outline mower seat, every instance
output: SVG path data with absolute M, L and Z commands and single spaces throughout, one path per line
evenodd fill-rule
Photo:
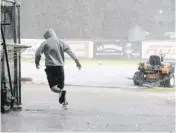
M 151 65 L 153 66 L 158 65 L 162 65 L 161 61 L 160 56 L 156 55 L 151 55 L 149 59 L 150 66 Z

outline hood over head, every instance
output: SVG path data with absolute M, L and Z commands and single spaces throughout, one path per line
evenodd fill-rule
M 56 37 L 57 39 L 57 36 L 55 32 L 52 28 L 50 28 L 45 32 L 43 37 L 46 39 L 50 38 L 51 37 Z

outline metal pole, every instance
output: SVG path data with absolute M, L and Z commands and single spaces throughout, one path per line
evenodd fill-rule
M 1 60 L 1 64 L 2 62 L 1 67 L 1 89 L 4 89 L 4 85 L 5 73 L 5 58 L 4 53 L 3 44 L 1 44 L 2 46 L 2 51 L 3 49 Z M 2 20 L 4 20 L 5 17 L 6 19 L 5 13 L 3 14 L 2 12 L 1 15 Z M 4 29 L 4 35 L 5 33 L 5 28 L 2 27 L 2 25 L 1 25 L 1 29 Z M 1 37 L 3 35 L 1 32 Z M 3 6 L 3 3 L 2 4 Z
M 14 61 L 14 92 L 17 102 L 16 100 L 17 103 L 15 104 L 18 104 L 18 85 L 17 78 L 18 80 L 17 67 L 18 67 L 17 64 L 17 52 L 15 46 L 14 48 L 14 58 L 15 56 Z M 14 37 L 13 35 L 14 43 L 17 43 L 17 33 L 16 29 L 17 31 L 16 22 L 16 5 L 14 2 L 13 7 L 13 11 L 14 11 L 13 15 L 13 19 L 12 19 L 14 23 L 13 24 L 13 28 L 14 26 L 13 31 L 13 33 Z
M 19 105 L 22 105 L 21 100 L 21 54 L 19 51 L 19 65 L 18 63 L 19 67 Z M 20 26 L 20 5 L 17 5 L 18 15 L 18 29 L 17 27 L 18 33 L 18 43 L 21 44 L 21 34 L 20 29 L 21 31 Z

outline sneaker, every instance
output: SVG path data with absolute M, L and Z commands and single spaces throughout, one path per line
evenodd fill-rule
M 66 97 L 66 91 L 64 90 L 63 89 L 60 93 L 59 99 L 59 103 L 62 104 L 66 101 L 65 95 Z
M 68 109 L 68 102 L 64 102 L 62 107 L 65 109 Z

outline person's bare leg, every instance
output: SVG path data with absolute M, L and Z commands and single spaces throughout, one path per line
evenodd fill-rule
M 65 93 L 67 92 L 63 89 L 65 88 L 61 89 L 56 86 L 58 85 L 51 87 L 51 91 L 57 93 L 59 93 L 59 98 L 61 97 L 63 90 L 64 92 Z M 62 104 L 64 108 L 67 108 L 68 106 L 68 102 L 66 100 L 66 96 L 64 96 L 64 100 L 65 99 L 63 103 Z M 64 95 L 65 95 L 65 94 L 64 94 Z
M 55 92 L 56 93 L 60 93 L 61 91 L 61 89 L 57 87 L 57 85 L 56 85 L 52 87 L 51 86 L 51 91 Z

